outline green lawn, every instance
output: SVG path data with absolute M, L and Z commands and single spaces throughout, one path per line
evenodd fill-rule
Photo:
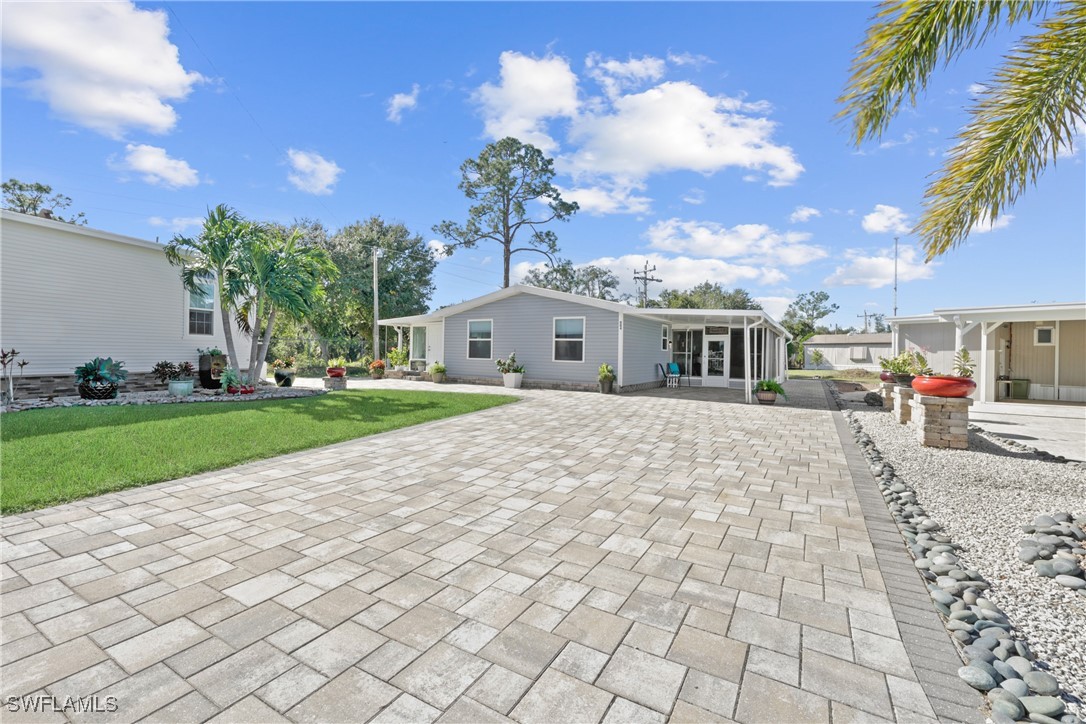
M 517 398 L 502 395 L 380 390 L 352 390 L 306 398 L 239 403 L 210 403 L 58 408 L 4 414 L 0 420 L 0 480 L 0 512 L 10 513 L 39 508 L 120 489 L 172 479 L 396 429 L 505 404 Z

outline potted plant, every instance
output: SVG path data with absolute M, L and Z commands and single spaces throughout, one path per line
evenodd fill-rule
M 223 386 L 229 394 L 251 394 L 255 393 L 255 386 L 246 385 L 242 384 L 241 378 L 239 372 L 233 368 L 228 367 L 223 370 L 220 378 Z
M 295 357 L 291 356 L 284 359 L 277 358 L 271 364 L 276 385 L 280 387 L 291 387 L 293 383 L 296 373 L 295 362 Z
M 369 373 L 373 379 L 381 379 L 384 375 L 386 367 L 385 362 L 379 359 L 369 363 Z
M 508 388 L 517 389 L 521 387 L 525 370 L 524 366 L 517 363 L 514 350 L 510 355 L 508 360 L 496 359 L 496 365 L 503 378 L 504 387 Z
M 753 389 L 760 404 L 774 404 L 779 394 L 783 399 L 787 399 L 784 389 L 776 380 L 770 379 L 761 379 L 756 382 Z
M 604 394 L 612 394 L 613 383 L 616 377 L 614 368 L 610 364 L 604 363 L 598 367 L 598 379 L 600 392 Z
M 168 393 L 172 396 L 187 396 L 192 394 L 194 385 L 194 378 L 196 371 L 191 362 L 185 361 L 175 364 L 168 361 L 161 361 L 153 367 L 151 373 L 159 382 L 168 384 Z
M 407 349 L 403 347 L 398 347 L 390 349 L 387 354 L 389 363 L 397 370 L 407 370 L 409 362 L 409 353 Z
M 202 387 L 208 389 L 218 389 L 223 387 L 219 377 L 227 365 L 227 360 L 221 349 L 216 347 L 206 349 L 198 348 L 199 360 L 199 375 Z
M 909 387 L 915 375 L 930 374 L 931 370 L 927 365 L 927 359 L 919 352 L 914 350 L 904 351 L 892 358 L 878 358 L 884 369 L 891 373 L 894 381 L 900 386 Z
M 938 375 L 928 374 L 916 376 L 912 382 L 912 388 L 922 394 L 952 398 L 960 398 L 969 396 L 976 387 L 976 382 L 972 379 L 975 366 L 970 354 L 966 348 L 962 347 L 955 355 L 954 364 L 954 375 Z
M 118 384 L 127 379 L 127 372 L 123 367 L 124 363 L 120 361 L 114 361 L 110 358 L 102 358 L 98 357 L 75 369 L 80 397 L 84 399 L 99 400 L 116 398 L 118 390 Z
M 343 357 L 337 357 L 329 359 L 326 371 L 328 377 L 344 377 L 346 374 L 346 359 Z
M 443 383 L 446 376 L 446 366 L 439 362 L 436 362 L 429 367 L 429 372 L 434 383 Z

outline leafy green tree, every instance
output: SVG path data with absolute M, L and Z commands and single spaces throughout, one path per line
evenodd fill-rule
M 879 139 L 906 99 L 913 107 L 938 65 L 948 65 L 965 51 L 983 43 L 999 26 L 1014 26 L 1052 11 L 1038 23 L 1037 31 L 1022 38 L 1009 52 L 969 111 L 970 117 L 938 175 L 925 191 L 925 211 L 916 228 L 929 261 L 963 242 L 975 224 L 993 222 L 1064 150 L 1072 147 L 1075 133 L 1086 125 L 1086 2 L 1049 3 L 1026 0 L 953 1 L 887 0 L 882 3 L 853 62 L 851 78 L 839 101 L 845 106 L 839 115 L 852 121 L 852 140 L 858 145 L 866 140 Z
M 729 291 L 722 284 L 706 281 L 688 290 L 681 291 L 665 289 L 660 295 L 659 306 L 666 308 L 708 309 L 761 310 L 762 306 L 744 289 L 738 288 Z
M 799 345 L 818 330 L 818 321 L 839 310 L 838 304 L 829 303 L 829 294 L 822 291 L 812 291 L 801 294 L 790 304 L 781 320 L 782 325 L 791 333 Z
M 503 287 L 510 286 L 511 256 L 523 252 L 541 253 L 553 263 L 558 250 L 556 233 L 540 228 L 553 221 L 566 220 L 578 210 L 576 202 L 565 202 L 552 182 L 554 177 L 553 160 L 548 158 L 537 148 L 511 137 L 507 137 L 484 147 L 478 158 L 466 160 L 460 167 L 461 180 L 458 186 L 473 203 L 465 225 L 446 220 L 433 227 L 434 231 L 447 240 L 446 251 L 451 254 L 456 248 L 473 248 L 481 241 L 497 242 L 502 248 L 504 269 Z M 533 217 L 529 205 L 543 204 L 548 211 L 539 218 Z M 525 232 L 518 240 L 518 233 Z
M 873 314 L 873 329 L 875 333 L 887 333 L 891 332 L 891 327 L 885 320 L 885 314 Z
M 592 265 L 576 266 L 569 260 L 557 259 L 541 269 L 535 268 L 529 271 L 521 281 L 526 284 L 615 302 L 623 297 L 618 293 L 619 278 L 609 269 Z
M 62 217 L 58 212 L 68 208 L 72 202 L 71 197 L 58 193 L 54 194 L 51 186 L 39 183 L 25 183 L 13 178 L 1 184 L 4 208 L 24 214 L 33 215 L 79 225 L 86 225 L 85 214 L 81 212 L 69 218 Z
M 198 291 L 202 282 L 213 278 L 218 289 L 222 325 L 230 367 L 240 369 L 234 342 L 230 314 L 237 309 L 237 288 L 227 284 L 227 274 L 236 279 L 240 249 L 260 233 L 259 228 L 244 219 L 234 209 L 221 204 L 208 211 L 199 236 L 194 238 L 177 235 L 165 246 L 165 254 L 170 263 L 181 268 L 181 279 L 185 289 L 191 292 Z

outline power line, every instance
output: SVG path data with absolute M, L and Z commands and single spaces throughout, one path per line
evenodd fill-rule
M 656 267 L 654 264 L 650 270 L 647 259 L 644 263 L 644 269 L 640 274 L 635 269 L 633 278 L 635 285 L 639 283 L 643 286 L 639 293 L 639 307 L 643 308 L 647 306 L 648 296 L 648 286 L 649 282 L 662 282 L 662 279 L 657 278 L 650 276 L 650 273 L 656 271 Z

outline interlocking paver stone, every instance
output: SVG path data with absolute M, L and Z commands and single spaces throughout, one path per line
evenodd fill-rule
M 522 403 L 403 430 L 2 519 L 3 694 L 123 694 L 116 720 L 183 721 L 235 720 L 354 721 L 661 721 L 854 721 L 876 717 L 899 722 L 971 716 L 981 698 L 935 699 L 955 672 L 930 657 L 941 631 L 924 628 L 908 606 L 896 615 L 890 597 L 926 605 L 926 593 L 902 547 L 887 547 L 888 512 L 867 510 L 869 497 L 882 504 L 873 482 L 850 468 L 855 452 L 819 383 L 789 382 L 789 399 L 773 407 L 743 406 L 739 390 L 683 388 L 610 396 L 525 389 Z M 378 389 L 411 383 L 366 381 Z M 441 390 L 491 391 L 448 384 Z

